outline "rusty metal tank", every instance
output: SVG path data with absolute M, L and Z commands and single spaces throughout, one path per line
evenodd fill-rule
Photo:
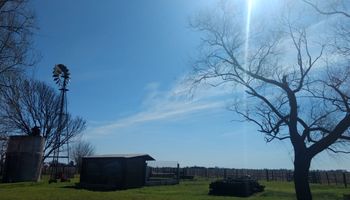
M 11 136 L 9 139 L 6 155 L 4 170 L 3 182 L 11 182 L 34 181 L 38 181 L 40 178 L 41 169 L 44 145 L 45 145 L 44 138 L 40 136 Z

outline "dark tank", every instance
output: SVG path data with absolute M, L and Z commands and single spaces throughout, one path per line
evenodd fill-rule
M 246 197 L 251 196 L 252 194 L 264 191 L 265 186 L 261 185 L 255 180 L 253 179 L 249 176 L 242 176 L 244 177 L 236 178 L 229 178 L 212 182 L 209 186 L 209 195 L 227 196 Z

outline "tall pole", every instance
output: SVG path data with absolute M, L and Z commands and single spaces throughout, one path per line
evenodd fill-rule
M 69 69 L 68 71 L 67 67 L 61 64 L 59 64 L 54 67 L 53 75 L 54 79 L 59 86 L 61 86 L 60 91 L 60 95 L 58 123 L 55 136 L 53 148 L 54 148 L 53 155 L 50 177 L 49 183 L 53 182 L 57 182 L 57 179 L 60 178 L 58 173 L 60 153 L 60 147 L 64 144 L 61 144 L 65 141 L 61 141 L 61 135 L 66 125 L 68 119 L 66 115 L 65 123 L 63 123 L 63 117 L 65 114 L 64 110 L 66 107 L 66 92 L 68 91 L 67 86 L 70 77 Z M 67 149 L 68 151 L 68 147 L 67 145 Z M 68 140 L 67 143 L 68 145 Z M 68 154 L 67 157 L 69 156 Z

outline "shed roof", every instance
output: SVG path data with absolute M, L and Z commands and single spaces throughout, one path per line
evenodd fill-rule
M 141 157 L 145 159 L 146 160 L 155 160 L 154 158 L 147 154 L 107 154 L 103 155 L 101 155 L 87 156 L 83 157 L 86 158 L 132 158 Z

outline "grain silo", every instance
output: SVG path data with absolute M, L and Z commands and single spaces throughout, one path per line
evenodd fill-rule
M 43 137 L 39 136 L 11 136 L 9 139 L 6 155 L 4 170 L 3 182 L 11 182 L 34 181 L 38 181 L 40 177 L 43 152 L 45 142 Z

